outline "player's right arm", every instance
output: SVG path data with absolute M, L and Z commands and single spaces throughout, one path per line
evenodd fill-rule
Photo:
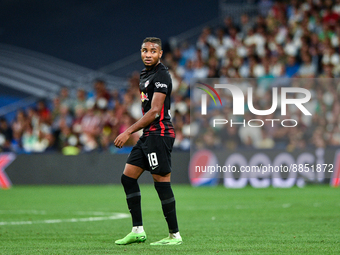
M 115 139 L 114 143 L 116 147 L 121 148 L 126 142 L 130 137 L 131 135 L 132 134 L 146 127 L 157 118 L 160 116 L 161 111 L 163 107 L 166 96 L 166 94 L 158 92 L 155 92 L 152 99 L 151 106 L 150 110 L 144 114 L 144 116 L 134 124 L 127 129 L 127 130 L 122 133 Z

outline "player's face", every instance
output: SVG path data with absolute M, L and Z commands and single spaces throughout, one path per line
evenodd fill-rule
M 142 44 L 141 53 L 141 57 L 144 64 L 146 68 L 150 68 L 154 66 L 159 63 L 161 57 L 163 52 L 158 44 L 150 42 L 147 42 Z

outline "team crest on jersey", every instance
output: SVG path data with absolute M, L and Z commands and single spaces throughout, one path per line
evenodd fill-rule
M 146 101 L 144 100 L 149 101 L 147 92 L 145 95 L 144 92 L 142 92 L 141 95 L 141 100 L 142 102 Z
M 148 79 L 145 83 L 145 88 L 149 85 L 149 81 Z

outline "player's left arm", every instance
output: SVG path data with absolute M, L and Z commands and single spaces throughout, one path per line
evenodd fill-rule
M 131 135 L 132 134 L 146 127 L 153 121 L 160 116 L 161 111 L 163 107 L 166 96 L 166 94 L 159 92 L 155 92 L 152 99 L 151 103 L 151 107 L 149 111 L 144 114 L 144 116 L 117 137 L 114 142 L 115 146 L 119 148 L 123 148 L 122 147 L 130 137 Z

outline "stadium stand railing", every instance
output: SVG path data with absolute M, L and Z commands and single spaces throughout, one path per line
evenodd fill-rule
M 50 56 L 44 54 L 21 48 L 4 44 L 0 44 L 0 85 L 8 87 L 20 91 L 28 95 L 28 98 L 20 100 L 20 102 L 14 102 L 9 106 L 3 106 L 0 110 L 0 115 L 4 115 L 11 111 L 21 108 L 32 103 L 35 98 L 47 98 L 51 99 L 56 96 L 62 87 L 67 87 L 71 89 L 80 87 L 88 91 L 92 89 L 94 79 L 100 78 L 105 80 L 108 88 L 113 88 L 127 84 L 126 79 L 117 77 L 98 71 L 93 70 Z
M 214 28 L 221 24 L 222 16 L 221 16 L 202 24 L 195 27 L 189 30 L 169 38 L 169 42 L 171 49 L 173 49 L 183 42 L 187 41 L 192 44 L 194 44 L 201 32 L 203 28 L 208 26 Z M 127 73 L 132 70 L 138 70 L 138 66 L 140 66 L 140 53 L 135 53 L 122 59 L 114 62 L 110 64 L 99 69 L 98 71 L 103 72 L 108 74 L 121 73 Z
M 253 16 L 258 15 L 258 5 L 257 5 L 251 1 L 242 0 L 235 3 L 235 1 L 229 0 L 220 0 L 219 7 L 220 16 L 223 17 L 228 17 L 232 18 L 233 22 L 237 24 L 240 23 L 240 18 L 242 14 L 246 14 L 250 17 Z
M 254 16 L 258 14 L 258 6 L 254 3 L 244 0 L 238 1 L 236 4 L 235 1 L 227 0 L 220 0 L 219 7 L 219 16 L 216 18 L 205 23 L 199 25 L 191 29 L 169 38 L 169 42 L 171 49 L 173 49 L 178 46 L 185 41 L 195 45 L 197 38 L 201 33 L 203 28 L 209 26 L 207 27 L 215 28 L 221 25 L 224 17 L 231 17 L 235 23 L 239 23 L 239 19 L 241 15 L 246 13 L 250 17 Z M 122 59 L 114 62 L 99 69 L 98 71 L 109 74 L 120 73 L 128 73 L 129 70 L 138 70 L 137 65 L 140 61 L 140 53 L 135 53 Z

